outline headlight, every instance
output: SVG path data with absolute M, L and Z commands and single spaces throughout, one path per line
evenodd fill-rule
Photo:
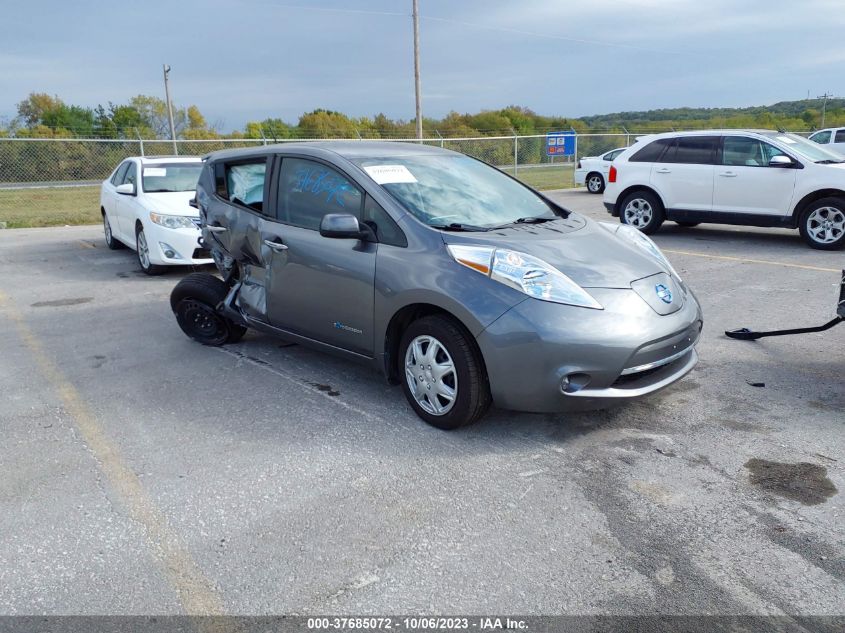
M 681 277 L 673 267 L 669 261 L 656 244 L 646 235 L 637 229 L 629 225 L 623 224 L 614 224 L 604 222 L 600 223 L 605 226 L 619 237 L 628 241 L 643 250 L 663 264 L 679 281 L 683 281 Z
M 188 217 L 176 215 L 168 215 L 156 213 L 151 211 L 149 214 L 151 221 L 154 223 L 170 229 L 190 228 L 195 226 L 191 219 Z
M 531 297 L 546 301 L 600 310 L 604 309 L 591 295 L 565 275 L 549 264 L 535 257 L 516 251 L 485 246 L 447 245 L 448 251 L 457 262 L 494 280 L 516 289 Z

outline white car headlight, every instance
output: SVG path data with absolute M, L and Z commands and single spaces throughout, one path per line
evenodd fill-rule
M 176 215 L 166 215 L 150 211 L 149 215 L 152 222 L 159 225 L 170 229 L 189 228 L 196 227 L 189 217 Z
M 448 251 L 457 262 L 494 280 L 518 290 L 531 297 L 546 301 L 600 310 L 604 308 L 587 292 L 563 273 L 541 259 L 516 251 L 485 246 L 455 245 L 447 245 Z
M 682 281 L 681 277 L 674 268 L 653 240 L 634 227 L 624 224 L 615 224 L 604 222 L 600 222 L 619 237 L 628 241 L 646 252 L 662 264 L 680 281 Z

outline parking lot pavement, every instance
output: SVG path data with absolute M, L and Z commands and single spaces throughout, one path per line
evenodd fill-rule
M 668 223 L 655 239 L 695 290 L 706 314 L 700 364 L 686 379 L 654 397 L 610 412 L 535 416 L 496 410 L 476 426 L 448 434 L 429 427 L 416 418 L 399 391 L 365 368 L 254 333 L 226 349 L 203 348 L 184 337 L 170 312 L 167 296 L 183 271 L 151 279 L 140 272 L 131 251 L 107 251 L 99 227 L 0 231 L 0 357 L 2 441 L 0 448 L 0 614 L 289 613 L 621 613 L 840 614 L 845 603 L 845 540 L 842 491 L 845 486 L 845 329 L 751 343 L 727 340 L 722 330 L 743 326 L 772 328 L 819 324 L 833 317 L 842 253 L 812 251 L 791 231 L 721 227 L 680 228 Z M 606 221 L 600 197 L 577 191 L 551 194 L 569 207 Z

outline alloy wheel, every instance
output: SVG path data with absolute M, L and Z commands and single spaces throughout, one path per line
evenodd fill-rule
M 601 177 L 597 176 L 593 176 L 588 179 L 587 183 L 587 187 L 590 192 L 596 193 L 600 190 L 602 185 L 602 181 Z
M 816 242 L 822 244 L 829 244 L 835 242 L 840 239 L 845 231 L 845 211 L 834 207 L 825 206 L 814 210 L 807 218 L 806 225 L 807 234 Z
M 149 249 L 143 229 L 140 229 L 137 234 L 137 251 L 140 264 L 144 269 L 148 269 L 150 266 Z
M 427 335 L 421 335 L 413 339 L 407 348 L 405 356 L 405 374 L 407 383 L 416 401 L 423 410 L 432 415 L 441 416 L 449 412 L 455 404 L 457 393 L 457 374 L 453 360 L 443 344 L 434 337 Z
M 643 229 L 650 223 L 653 217 L 653 209 L 651 204 L 646 200 L 642 198 L 635 198 L 627 204 L 623 212 L 624 218 L 626 223 L 638 229 Z

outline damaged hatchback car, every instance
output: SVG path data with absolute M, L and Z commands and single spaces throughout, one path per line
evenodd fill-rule
M 170 303 L 184 333 L 203 344 L 218 345 L 238 340 L 249 328 L 371 364 L 402 388 L 412 408 L 423 420 L 439 428 L 452 429 L 478 420 L 492 404 L 517 411 L 548 412 L 603 407 L 650 394 L 680 379 L 694 367 L 703 314 L 695 297 L 655 244 L 634 228 L 595 222 L 563 208 L 541 194 L 487 164 L 458 153 L 418 144 L 340 141 L 305 143 L 218 152 L 208 155 L 196 189 L 204 239 L 222 276 L 200 273 L 189 275 L 174 288 Z

